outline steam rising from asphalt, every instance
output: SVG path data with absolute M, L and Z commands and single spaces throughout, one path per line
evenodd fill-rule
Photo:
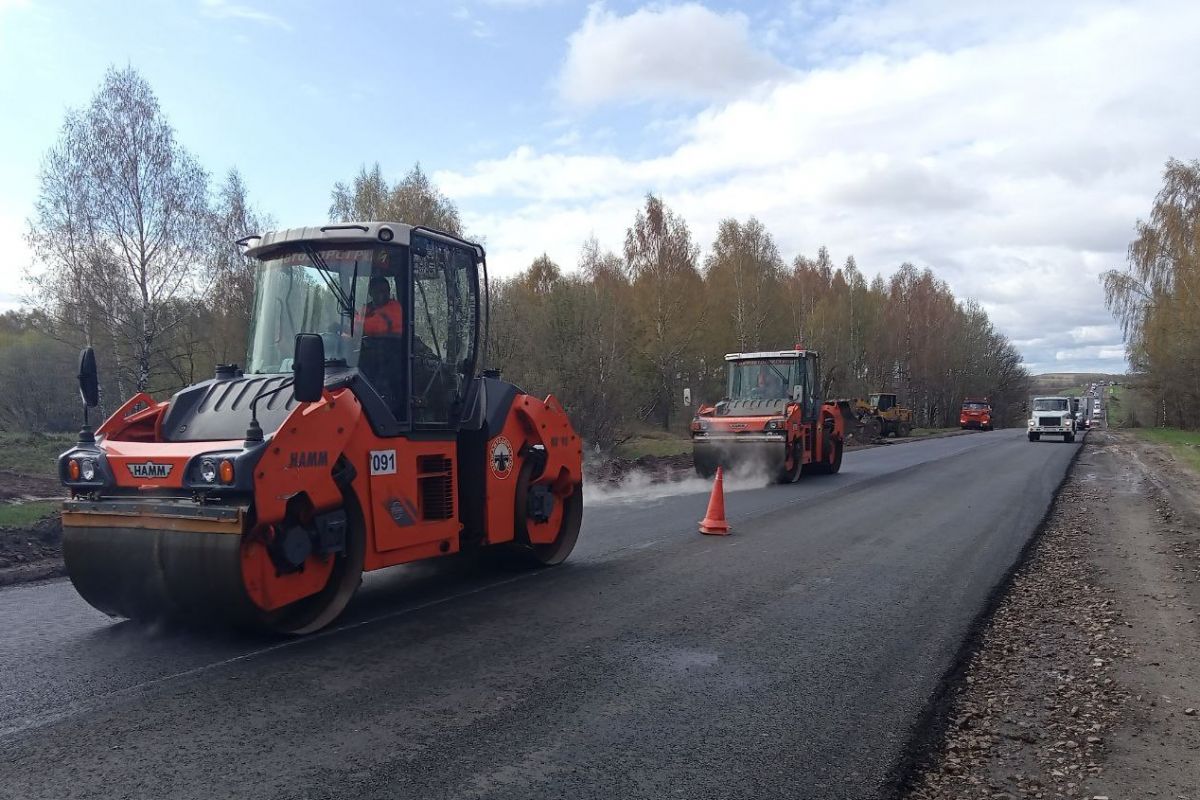
M 615 483 L 596 481 L 585 481 L 584 505 L 618 504 L 652 501 L 674 496 L 692 494 L 708 494 L 712 489 L 714 480 L 700 477 L 690 470 L 685 474 L 664 480 L 661 476 L 650 471 L 638 469 L 628 473 Z M 773 477 L 762 462 L 744 462 L 724 471 L 724 490 L 728 492 L 762 488 L 770 484 Z

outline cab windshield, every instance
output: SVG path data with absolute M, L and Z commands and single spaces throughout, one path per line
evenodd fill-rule
M 1068 411 L 1069 400 L 1061 398 L 1039 398 L 1035 399 L 1034 408 L 1035 411 Z
M 397 304 L 401 257 L 398 249 L 387 245 L 353 249 L 301 247 L 260 262 L 256 277 L 256 294 L 247 364 L 250 373 L 281 373 L 291 371 L 295 334 L 316 332 L 322 336 L 327 360 L 357 367 L 365 315 L 355 307 L 379 300 L 381 305 Z M 382 298 L 385 286 L 388 297 Z
M 802 386 L 803 382 L 799 369 L 800 359 L 756 359 L 730 362 L 729 371 L 728 399 L 735 401 L 742 400 L 776 400 L 789 399 L 797 386 Z M 802 402 L 802 395 L 791 398 Z
M 974 402 L 963 403 L 963 410 L 968 411 L 986 411 L 991 407 L 987 404 Z

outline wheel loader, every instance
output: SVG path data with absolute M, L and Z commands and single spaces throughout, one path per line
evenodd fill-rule
M 820 401 L 820 365 L 818 352 L 798 348 L 791 350 L 727 354 L 727 391 L 725 397 L 713 405 L 700 405 L 691 425 L 695 471 L 702 477 L 711 477 L 718 467 L 762 469 L 777 483 L 794 483 L 805 473 L 837 473 L 841 467 L 844 444 L 844 419 L 849 410 L 845 403 Z
M 551 396 L 539 400 L 481 367 L 481 319 L 486 318 L 486 261 L 484 248 L 443 232 L 391 222 L 361 222 L 268 232 L 239 242 L 258 265 L 247 367 L 218 365 L 215 376 L 160 402 L 143 392 L 130 398 L 93 432 L 87 425 L 87 409 L 98 404 L 98 374 L 93 351 L 85 349 L 79 370 L 86 420 L 78 443 L 59 458 L 60 478 L 71 494 L 63 509 L 63 552 L 69 578 L 86 601 L 109 615 L 144 620 L 172 617 L 247 626 L 287 634 L 313 633 L 337 618 L 359 586 L 363 572 L 435 557 L 499 547 L 532 566 L 560 564 L 576 544 L 582 520 L 582 445 L 561 405 Z
M 855 431 L 857 438 L 864 439 L 888 438 L 889 436 L 906 437 L 911 433 L 913 426 L 913 414 L 910 408 L 899 405 L 897 395 L 893 393 L 871 393 L 866 400 L 858 399 L 850 401 L 852 413 L 855 419 Z

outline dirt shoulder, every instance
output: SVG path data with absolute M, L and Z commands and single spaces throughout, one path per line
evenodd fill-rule
M 945 730 L 912 779 L 905 797 L 920 800 L 1035 798 L 1200 798 L 1200 624 L 1196 620 L 1200 589 L 1200 478 L 1174 461 L 1166 449 L 1117 433 L 1091 432 L 1036 544 L 978 639 L 978 648 L 967 662 L 940 720 Z

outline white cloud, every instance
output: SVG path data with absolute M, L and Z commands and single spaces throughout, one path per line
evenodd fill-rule
M 230 19 L 256 23 L 278 28 L 287 31 L 292 31 L 292 26 L 285 18 L 255 8 L 247 5 L 230 2 L 226 0 L 201 0 L 201 10 L 207 16 L 218 19 Z
M 24 280 L 25 271 L 32 265 L 33 256 L 24 239 L 25 225 L 20 216 L 0 207 L 0 251 L 6 255 L 0 265 L 0 313 L 19 307 L 22 303 L 22 296 L 26 291 Z
M 898 54 L 867 20 L 837 17 L 839 30 L 865 30 L 863 53 L 783 79 L 697 113 L 652 155 L 640 159 L 563 144 L 543 151 L 526 145 L 463 170 L 435 175 L 443 189 L 465 206 L 505 208 L 466 215 L 469 229 L 488 232 L 494 270 L 511 273 L 545 250 L 565 267 L 575 264 L 581 239 L 593 233 L 615 250 L 645 191 L 658 192 L 688 220 L 699 243 L 708 244 L 721 217 L 756 215 L 769 226 L 785 254 L 811 253 L 824 242 L 839 259 L 853 252 L 864 271 L 890 273 L 902 260 L 930 266 L 962 297 L 979 299 L 1000 328 L 1021 345 L 1033 368 L 1064 369 L 1058 354 L 1076 352 L 1089 369 L 1098 358 L 1113 372 L 1123 370 L 1120 335 L 1104 306 L 1099 273 L 1122 264 L 1135 219 L 1147 214 L 1167 157 L 1195 157 L 1200 149 L 1200 109 L 1184 76 L 1200 72 L 1200 52 L 1191 33 L 1200 25 L 1200 6 L 1164 3 L 1139 7 L 1065 3 L 1043 18 L 1013 23 L 1005 6 L 972 7 L 976 31 L 969 46 L 940 45 Z M 690 5 L 617 17 L 596 6 L 572 41 L 572 57 L 585 52 L 601 74 L 564 80 L 576 100 L 595 102 L 615 96 L 643 62 L 624 65 L 614 54 L 638 51 L 634 30 L 680 8 L 728 23 L 728 19 Z M 896 0 L 867 8 L 896 19 L 926 13 L 928 0 Z M 595 31 L 610 50 L 579 48 Z
M 623 17 L 608 11 L 601 2 L 591 5 L 581 27 L 569 37 L 567 58 L 557 83 L 562 98 L 575 106 L 592 106 L 615 100 L 641 100 L 661 97 L 695 99 L 728 97 L 745 91 L 747 86 L 784 74 L 783 67 L 751 44 L 747 17 L 738 13 L 719 14 L 695 3 L 644 8 Z

